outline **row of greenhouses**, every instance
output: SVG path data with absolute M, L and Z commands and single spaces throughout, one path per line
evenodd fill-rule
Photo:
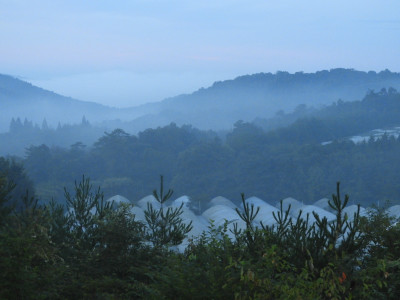
M 197 237 L 209 229 L 210 225 L 217 227 L 223 226 L 227 221 L 227 232 L 228 236 L 233 237 L 233 230 L 235 225 L 239 229 L 245 229 L 245 222 L 238 215 L 237 210 L 243 211 L 243 204 L 238 205 L 226 198 L 221 196 L 215 197 L 208 203 L 206 208 L 200 214 L 198 207 L 191 202 L 190 197 L 186 196 L 182 196 L 174 200 L 167 202 L 163 208 L 182 206 L 183 213 L 181 217 L 186 224 L 192 222 L 192 229 L 183 243 L 179 247 L 183 249 L 188 244 L 188 239 Z M 290 208 L 289 213 L 289 217 L 296 220 L 301 212 L 300 218 L 308 218 L 309 225 L 315 222 L 314 212 L 322 219 L 325 217 L 329 223 L 335 220 L 336 216 L 334 211 L 329 204 L 329 199 L 325 198 L 319 200 L 312 204 L 305 204 L 293 198 L 287 198 L 273 205 L 259 198 L 253 196 L 245 199 L 245 202 L 254 207 L 258 212 L 254 221 L 254 226 L 260 227 L 261 223 L 265 226 L 272 226 L 276 224 L 275 217 L 281 208 L 281 204 L 284 212 Z M 123 203 L 132 205 L 131 212 L 135 215 L 135 219 L 139 221 L 145 221 L 145 211 L 150 204 L 156 209 L 161 209 L 160 204 L 153 195 L 147 196 L 136 202 L 132 202 L 119 194 L 108 199 L 107 201 L 113 201 L 117 206 Z M 347 214 L 348 221 L 352 221 L 358 209 L 358 205 L 349 205 L 343 209 L 343 215 Z M 389 216 L 396 218 L 400 218 L 400 205 L 395 205 L 386 210 Z M 360 207 L 360 216 L 367 216 L 371 208 Z

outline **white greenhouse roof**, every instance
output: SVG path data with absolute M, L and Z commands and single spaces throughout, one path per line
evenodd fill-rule
M 274 216 L 273 218 L 273 214 L 274 212 L 276 216 L 279 211 L 278 209 L 272 206 L 261 206 L 259 211 L 254 221 L 254 222 L 259 224 L 261 221 L 264 225 L 269 226 L 274 225 L 276 222 Z
M 222 225 L 225 221 L 226 220 L 230 221 L 233 220 L 240 219 L 240 218 L 235 210 L 227 206 L 223 205 L 216 205 L 211 207 L 202 213 L 202 216 L 206 218 L 208 221 L 213 220 L 217 226 Z
M 160 204 L 155 198 L 153 195 L 149 195 L 145 197 L 138 201 L 137 205 L 143 209 L 147 209 L 147 203 L 152 204 L 154 209 L 159 209 L 161 205 Z
M 113 200 L 115 204 L 119 204 L 124 203 L 131 204 L 131 201 L 126 198 L 126 197 L 119 195 L 115 195 L 111 197 L 106 200 L 108 202 L 112 202 Z
M 233 209 L 237 208 L 237 206 L 230 200 L 226 198 L 221 196 L 218 196 L 214 198 L 209 202 L 210 206 L 219 205 L 224 205 L 229 207 Z
M 130 210 L 131 213 L 135 215 L 135 221 L 145 221 L 145 217 L 144 210 L 141 208 L 137 206 L 133 206 Z
M 227 233 L 232 239 L 233 235 L 229 230 L 233 230 L 234 226 L 234 223 L 236 223 L 239 229 L 245 229 L 245 224 L 243 220 L 239 216 L 235 210 L 227 206 L 223 205 L 215 205 L 203 212 L 202 216 L 209 222 L 213 219 L 215 227 L 224 226 L 225 221 L 232 222 L 228 226 L 228 231 Z
M 191 201 L 189 197 L 185 195 L 183 196 L 182 196 L 173 201 L 172 206 L 177 206 L 179 207 L 183 202 L 184 207 L 188 207 L 187 206 Z
M 260 209 L 253 223 L 257 226 L 259 226 L 260 222 L 261 222 L 265 225 L 269 226 L 275 224 L 275 220 L 273 217 L 273 212 L 277 213 L 279 210 L 275 207 L 273 206 L 261 199 L 253 196 L 253 197 L 248 198 L 244 201 L 247 203 L 251 206 L 253 203 L 254 207 L 254 212 L 256 212 L 256 210 L 259 206 Z
M 391 207 L 386 210 L 386 211 L 390 217 L 399 218 L 400 216 L 400 205 L 395 205 Z
M 297 210 L 298 209 L 304 205 L 299 201 L 293 198 L 289 197 L 282 200 L 282 206 L 284 213 L 289 208 L 289 204 L 291 207 L 291 211 Z M 277 202 L 275 206 L 280 210 L 280 205 L 281 201 Z
M 300 211 L 301 209 L 302 213 L 301 217 L 306 220 L 307 214 L 309 214 L 309 225 L 313 224 L 316 220 L 313 214 L 314 211 L 320 218 L 326 217 L 329 223 L 330 222 L 336 220 L 336 216 L 332 213 L 317 206 L 311 205 L 304 205 L 304 206 L 298 209 L 293 211 L 293 213 L 291 213 L 292 217 L 296 219 L 297 218 Z
M 254 204 L 254 207 L 268 207 L 273 208 L 275 207 L 271 205 L 265 201 L 257 197 L 253 196 L 246 199 L 245 202 L 251 204 L 249 205 Z
M 349 220 L 353 220 L 354 219 L 354 215 L 357 211 L 358 207 L 357 205 L 352 205 L 345 207 L 343 210 L 343 217 L 345 213 L 346 214 L 347 214 Z M 367 214 L 367 210 L 365 208 L 361 207 L 360 208 L 360 216 L 366 216 Z
M 319 200 L 314 203 L 313 205 L 321 208 L 330 212 L 334 211 L 333 210 L 329 205 L 328 202 L 331 201 L 327 198 L 323 198 Z
M 244 230 L 246 227 L 245 223 L 240 217 L 235 209 L 239 209 L 243 213 L 243 207 L 238 207 L 231 201 L 225 197 L 219 196 L 212 199 L 209 203 L 210 207 L 200 215 L 195 215 L 197 214 L 186 205 L 190 202 L 190 197 L 185 195 L 178 198 L 173 201 L 169 202 L 171 208 L 177 208 L 183 203 L 183 211 L 181 218 L 185 224 L 192 222 L 192 229 L 182 243 L 173 249 L 182 253 L 187 246 L 191 238 L 199 237 L 204 231 L 207 235 L 211 220 L 216 228 L 223 226 L 226 221 L 228 222 L 226 234 L 231 238 L 234 238 L 233 230 L 235 225 L 240 229 Z M 310 226 L 315 222 L 314 211 L 321 219 L 326 217 L 329 223 L 336 220 L 335 214 L 329 211 L 328 199 L 324 198 L 316 201 L 314 205 L 304 205 L 299 201 L 290 197 L 282 200 L 283 206 L 283 214 L 291 204 L 290 219 L 295 222 L 301 209 L 302 213 L 302 218 L 305 219 L 308 213 Z M 253 223 L 254 226 L 260 227 L 260 221 L 266 226 L 272 226 L 276 224 L 273 214 L 277 216 L 280 211 L 280 202 L 276 203 L 276 207 L 257 197 L 250 197 L 244 201 L 251 206 L 253 203 L 255 211 L 259 206 L 259 211 Z M 135 216 L 135 220 L 145 222 L 145 216 L 144 212 L 147 208 L 147 203 L 151 203 L 155 209 L 159 209 L 160 205 L 156 200 L 153 195 L 149 195 L 138 201 L 138 206 L 134 206 L 129 209 Z M 347 214 L 350 221 L 352 220 L 357 209 L 357 205 L 349 205 L 342 212 Z M 387 213 L 391 216 L 398 218 L 400 217 L 400 205 L 396 205 L 387 209 Z M 118 203 L 132 203 L 123 196 L 115 195 L 106 201 L 113 200 Z M 367 215 L 369 209 L 361 207 L 360 212 L 361 216 Z M 169 208 L 165 205 L 165 209 Z
M 191 210 L 187 208 L 183 208 L 183 212 L 181 216 L 182 219 L 185 224 L 189 224 L 190 221 L 192 221 L 192 225 L 193 227 L 191 231 L 189 232 L 188 237 L 194 237 L 199 236 L 201 235 L 203 231 L 207 230 L 208 224 L 207 220 L 202 216 L 195 215 Z

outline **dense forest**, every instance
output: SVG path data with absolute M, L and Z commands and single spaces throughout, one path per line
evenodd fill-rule
M 191 241 L 183 253 L 173 251 L 173 246 L 179 244 L 192 225 L 182 223 L 182 205 L 174 208 L 163 208 L 162 204 L 172 196 L 173 191 L 164 188 L 162 177 L 160 187 L 152 192 L 161 206 L 158 211 L 150 204 L 145 212 L 146 222 L 138 221 L 130 211 L 131 204 L 116 206 L 114 202 L 106 202 L 100 189 L 94 189 L 89 180 L 85 178 L 75 184 L 74 188 L 65 190 L 66 206 L 53 202 L 41 206 L 35 198 L 28 195 L 19 200 L 23 205 L 16 209 L 13 205 L 16 201 L 10 194 L 15 186 L 11 180 L 7 168 L 0 176 L 0 265 L 2 269 L 0 276 L 0 298 L 5 299 L 228 299 L 398 299 L 400 292 L 399 264 L 400 250 L 398 242 L 400 226 L 381 210 L 372 211 L 367 217 L 361 217 L 357 210 L 351 220 L 342 212 L 349 202 L 349 196 L 342 197 L 337 183 L 337 191 L 331 196 L 330 205 L 337 216 L 331 223 L 315 214 L 316 222 L 311 224 L 300 216 L 296 219 L 288 218 L 290 206 L 287 211 L 282 209 L 274 216 L 277 222 L 276 226 L 254 226 L 253 222 L 259 211 L 246 203 L 242 194 L 243 210 L 237 210 L 238 215 L 247 226 L 242 230 L 235 227 L 232 232 L 234 239 L 228 237 L 227 223 L 219 228 L 211 223 L 208 230 Z
M 400 94 L 394 89 L 371 92 L 361 101 L 350 102 L 338 101 L 319 110 L 299 109 L 292 113 L 281 113 L 273 119 L 254 122 L 237 121 L 232 131 L 225 133 L 200 130 L 189 125 L 179 126 L 175 124 L 142 131 L 135 136 L 119 128 L 103 133 L 91 144 L 86 144 L 85 133 L 99 130 L 85 119 L 79 125 L 64 125 L 52 130 L 44 121 L 39 127 L 28 121 L 12 120 L 9 133 L 1 135 L 10 143 L 27 137 L 43 139 L 43 143 L 26 147 L 24 156 L 10 156 L 0 159 L 0 264 L 3 270 L 0 282 L 0 298 L 45 299 L 63 298 L 150 299 L 373 299 L 398 299 L 400 292 L 398 239 L 400 231 L 399 223 L 384 210 L 387 200 L 391 205 L 399 203 L 399 164 L 400 138 L 389 134 L 356 144 L 349 140 L 349 136 L 374 129 L 399 126 Z M 238 205 L 237 216 L 246 227 L 209 224 L 208 230 L 190 239 L 184 251 L 176 251 L 191 229 L 192 223 L 183 223 L 183 206 L 165 205 L 174 196 L 189 195 L 194 205 L 203 208 L 213 197 L 220 195 L 230 198 Z M 330 208 L 336 216 L 332 221 L 313 214 L 314 222 L 308 217 L 289 217 L 291 206 L 274 213 L 275 225 L 254 224 L 259 210 L 246 202 L 245 197 L 255 195 L 275 204 L 288 195 L 308 204 L 324 197 L 330 198 Z M 133 202 L 152 193 L 160 206 L 148 205 L 141 220 L 132 212 Z M 56 136 L 61 137 L 63 132 L 71 141 L 69 148 L 45 144 Z M 348 205 L 375 206 L 366 214 L 357 210 L 353 217 L 343 213 Z M 132 200 L 124 204 L 106 200 L 117 193 Z M 79 140 L 74 140 L 75 132 L 80 132 Z M 334 193 L 334 183 L 342 181 Z
M 344 137 L 377 128 L 383 128 L 397 125 L 400 118 L 400 94 L 392 89 L 369 93 L 362 101 L 348 102 L 339 101 L 320 110 L 312 115 L 299 119 L 287 126 L 265 131 L 256 124 L 237 121 L 232 131 L 224 135 L 211 131 L 202 131 L 187 125 L 180 127 L 174 124 L 154 129 L 148 129 L 134 136 L 120 129 L 105 133 L 92 145 L 86 145 L 77 139 L 66 148 L 43 144 L 27 146 L 24 158 L 13 158 L 18 162 L 22 162 L 30 179 L 34 182 L 37 194 L 44 201 L 55 200 L 63 202 L 63 186 L 69 187 L 84 174 L 90 177 L 95 184 L 101 185 L 107 198 L 119 193 L 134 202 L 145 196 L 157 184 L 159 174 L 164 174 L 166 183 L 174 187 L 177 195 L 189 195 L 197 204 L 208 201 L 219 194 L 238 202 L 240 193 L 257 196 L 271 203 L 275 203 L 286 197 L 293 197 L 305 203 L 311 203 L 328 195 L 333 182 L 343 181 L 343 190 L 352 195 L 352 202 L 366 205 L 389 202 L 393 204 L 399 203 L 400 195 L 398 166 L 399 162 L 400 139 L 387 135 L 357 145 Z M 85 132 L 96 130 L 86 121 L 79 125 L 55 129 L 36 128 L 28 123 L 22 124 L 14 120 L 11 131 L 3 135 L 10 145 L 13 139 L 21 141 L 24 136 L 34 137 L 36 132 L 50 138 L 77 131 L 84 137 Z M 323 146 L 323 141 L 333 141 Z M 285 114 L 281 118 L 292 118 Z
M 229 129 L 234 122 L 240 119 L 250 123 L 256 118 L 269 118 L 279 111 L 292 112 L 300 103 L 317 109 L 338 100 L 351 101 L 362 99 L 368 90 L 377 90 L 392 87 L 400 90 L 400 74 L 386 70 L 379 72 L 366 72 L 349 69 L 337 68 L 335 69 L 318 71 L 314 73 L 297 72 L 293 73 L 279 71 L 274 74 L 270 73 L 262 73 L 240 76 L 234 79 L 216 82 L 208 88 L 202 88 L 190 94 L 173 97 L 158 103 L 148 104 L 149 113 L 129 122 L 129 131 L 139 128 L 154 128 L 174 122 L 179 125 L 190 124 L 197 128 L 219 130 Z
M 84 115 L 80 124 L 63 124 L 59 123 L 57 127 L 51 127 L 44 118 L 40 125 L 32 121 L 25 118 L 23 121 L 19 118 L 12 118 L 10 123 L 8 132 L 0 134 L 0 155 L 13 155 L 23 157 L 27 148 L 32 145 L 39 145 L 44 144 L 50 147 L 57 146 L 57 147 L 68 148 L 77 141 L 82 141 L 86 144 L 91 145 L 100 137 L 104 134 L 105 128 L 98 126 L 92 126 Z

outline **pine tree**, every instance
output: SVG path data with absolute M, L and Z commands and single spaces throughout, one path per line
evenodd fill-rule
M 48 130 L 49 129 L 46 119 L 44 118 L 42 122 L 41 129 L 44 130 Z
M 183 202 L 179 207 L 175 208 L 170 207 L 166 208 L 164 206 L 166 201 L 170 199 L 174 191 L 170 189 L 164 194 L 163 176 L 160 176 L 160 189 L 159 193 L 155 189 L 152 194 L 160 205 L 160 210 L 155 209 L 151 203 L 147 203 L 147 209 L 145 212 L 145 216 L 148 230 L 147 237 L 154 247 L 161 247 L 179 245 L 192 228 L 192 222 L 185 224 L 180 216 L 183 214 Z

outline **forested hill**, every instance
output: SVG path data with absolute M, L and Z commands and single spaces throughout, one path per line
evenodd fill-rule
M 234 79 L 214 83 L 211 87 L 200 89 L 192 94 L 176 96 L 156 103 L 152 103 L 136 107 L 121 109 L 112 108 L 89 102 L 81 101 L 59 95 L 34 86 L 21 80 L 5 75 L 0 75 L 0 131 L 6 131 L 12 118 L 28 119 L 40 125 L 44 119 L 54 127 L 59 123 L 79 123 L 83 115 L 94 124 L 104 121 L 103 126 L 108 127 L 117 126 L 134 133 L 150 128 L 167 125 L 174 121 L 177 125 L 190 124 L 199 129 L 229 130 L 237 120 L 252 121 L 257 118 L 269 118 L 275 115 L 277 111 L 292 111 L 301 104 L 316 107 L 334 102 L 340 99 L 347 101 L 352 101 L 360 99 L 370 90 L 379 90 L 391 87 L 400 90 L 400 74 L 386 70 L 378 73 L 374 72 L 363 72 L 350 69 L 334 69 L 310 73 L 299 72 L 292 74 L 286 72 L 268 73 L 241 76 Z M 156 81 L 153 86 L 158 86 Z
M 88 148 L 78 140 L 68 148 L 63 148 L 40 145 L 28 147 L 23 161 L 28 174 L 33 181 L 41 199 L 63 199 L 63 186 L 69 186 L 84 174 L 102 187 L 107 197 L 117 194 L 123 195 L 132 200 L 137 200 L 149 194 L 157 184 L 160 173 L 165 176 L 166 184 L 174 188 L 178 196 L 185 194 L 193 197 L 194 203 L 204 202 L 219 195 L 238 201 L 241 192 L 259 197 L 273 203 L 290 196 L 308 204 L 327 196 L 328 188 L 337 181 L 341 181 L 345 192 L 351 194 L 353 203 L 360 203 L 365 206 L 378 202 L 383 203 L 388 199 L 393 204 L 400 204 L 400 173 L 398 169 L 400 162 L 400 139 L 387 135 L 379 140 L 357 145 L 341 139 L 325 146 L 320 143 L 336 136 L 342 137 L 343 132 L 351 132 L 358 128 L 371 129 L 376 125 L 397 125 L 393 122 L 400 119 L 400 94 L 392 90 L 388 92 L 372 93 L 362 101 L 336 104 L 326 109 L 337 110 L 334 121 L 328 118 L 316 118 L 300 120 L 287 127 L 266 132 L 253 124 L 241 121 L 235 123 L 234 129 L 221 140 L 215 132 L 198 130 L 190 126 L 179 126 L 173 124 L 155 129 L 148 129 L 134 136 L 119 129 L 106 133 Z M 56 130 L 37 130 L 48 136 L 60 136 L 74 129 L 67 127 Z M 32 134 L 34 130 L 15 124 L 15 135 L 22 137 L 25 131 Z M 77 129 L 84 132 L 90 131 L 91 125 L 82 123 Z M 366 106 L 364 111 L 359 108 Z
M 334 69 L 309 73 L 298 72 L 293 74 L 287 72 L 267 73 L 262 73 L 237 77 L 236 79 L 217 82 L 207 89 L 203 88 L 189 95 L 183 95 L 167 99 L 160 103 L 154 104 L 161 113 L 155 115 L 149 115 L 132 122 L 136 125 L 143 123 L 148 127 L 154 127 L 157 122 L 163 122 L 168 125 L 172 120 L 178 124 L 189 124 L 202 129 L 222 129 L 231 128 L 232 124 L 238 120 L 252 121 L 256 118 L 269 118 L 275 115 L 277 111 L 282 110 L 289 112 L 294 110 L 298 105 L 303 104 L 314 107 L 330 104 L 340 99 L 344 101 L 353 101 L 362 99 L 369 90 L 379 91 L 383 88 L 394 88 L 400 90 L 400 73 L 394 73 L 387 70 L 379 72 L 365 72 L 348 69 Z
M 378 92 L 370 91 L 362 100 L 345 102 L 341 100 L 337 101 L 330 105 L 319 109 L 314 109 L 303 106 L 299 107 L 295 112 L 287 114 L 282 112 L 269 119 L 257 119 L 252 123 L 266 131 L 271 131 L 271 136 L 275 136 L 275 139 L 302 142 L 300 143 L 320 142 L 348 137 L 353 135 L 360 134 L 379 128 L 387 128 L 400 126 L 400 94 L 393 88 L 382 89 Z M 301 136 L 297 133 L 301 127 Z
M 45 119 L 54 126 L 59 122 L 65 123 L 66 122 L 73 123 L 80 122 L 83 115 L 92 120 L 101 121 L 108 113 L 112 113 L 112 109 L 96 103 L 82 101 L 60 95 L 35 86 L 29 83 L 10 76 L 0 74 L 0 131 L 4 131 L 8 129 L 12 118 L 26 118 L 40 124 Z

